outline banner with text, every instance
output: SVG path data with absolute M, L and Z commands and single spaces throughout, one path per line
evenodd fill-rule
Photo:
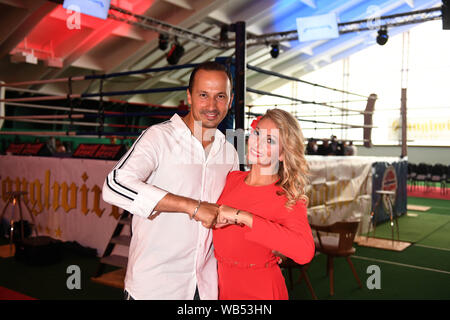
M 83 246 L 97 249 L 97 255 L 102 255 L 117 224 L 119 218 L 123 210 L 105 203 L 102 199 L 101 191 L 105 177 L 116 163 L 115 161 L 63 158 L 11 156 L 0 156 L 1 207 L 4 208 L 8 199 L 7 193 L 13 191 L 27 191 L 22 200 L 22 207 L 23 219 L 31 221 L 26 205 L 31 208 L 39 235 L 46 235 L 62 241 L 75 241 Z M 20 218 L 18 205 L 10 204 L 4 217 L 8 222 L 12 219 L 18 222 Z

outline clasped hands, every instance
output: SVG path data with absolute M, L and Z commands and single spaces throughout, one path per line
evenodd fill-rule
M 211 203 L 205 202 L 201 202 L 200 206 L 197 211 L 194 218 L 196 221 L 200 221 L 204 227 L 209 228 L 218 228 L 226 226 L 226 225 L 235 224 L 236 220 L 236 214 L 238 210 L 234 208 L 224 205 L 219 205 Z
M 229 225 L 235 224 L 239 224 L 237 217 L 238 209 L 234 208 L 224 205 L 219 205 L 211 203 L 205 202 L 201 202 L 201 203 L 194 218 L 197 221 L 201 221 L 202 225 L 207 228 L 220 228 Z M 279 264 L 287 260 L 287 257 L 281 253 L 273 249 L 272 252 L 278 259 Z

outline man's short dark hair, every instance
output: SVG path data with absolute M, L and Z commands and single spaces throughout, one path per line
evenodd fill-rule
M 190 76 L 189 83 L 189 87 L 188 89 L 191 94 L 192 92 L 196 73 L 200 70 L 211 71 L 220 71 L 224 72 L 227 76 L 230 82 L 231 86 L 231 90 L 232 92 L 233 85 L 233 81 L 232 76 L 227 67 L 224 65 L 217 62 L 211 61 L 207 61 L 209 62 L 204 62 L 196 66 L 193 70 Z

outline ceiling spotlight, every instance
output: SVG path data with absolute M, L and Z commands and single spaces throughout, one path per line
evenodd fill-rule
M 177 64 L 184 53 L 184 49 L 175 39 L 175 43 L 172 46 L 167 54 L 167 60 L 170 65 L 175 65 Z
M 389 37 L 387 33 L 387 29 L 383 28 L 378 31 L 378 35 L 376 39 L 377 43 L 380 45 L 385 45 L 387 42 Z
M 36 56 L 35 57 L 34 52 L 27 52 L 18 50 L 16 51 L 13 50 L 12 54 L 10 57 L 10 62 L 13 63 L 23 63 L 23 62 L 31 64 L 38 64 L 38 60 Z
M 273 58 L 277 58 L 279 55 L 279 45 L 278 43 L 276 44 L 272 44 L 271 47 L 272 48 L 270 52 L 270 53 L 272 57 Z
M 159 34 L 159 49 L 163 51 L 167 49 L 168 47 L 168 42 L 169 38 L 168 35 L 164 34 L 160 33 L 162 34 Z

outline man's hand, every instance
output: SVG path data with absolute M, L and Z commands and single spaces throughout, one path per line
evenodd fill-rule
M 205 228 L 212 228 L 216 222 L 217 219 L 219 206 L 216 204 L 206 202 L 202 202 L 194 218 L 196 221 L 200 221 Z
M 154 209 L 154 211 L 161 212 L 181 212 L 187 214 L 191 217 L 193 216 L 194 212 L 198 205 L 198 201 L 191 198 L 176 195 L 168 193 L 160 200 Z M 218 205 L 216 204 L 205 202 L 201 202 L 200 206 L 197 211 L 194 218 L 196 221 L 200 221 L 204 227 L 210 228 L 215 224 L 218 213 Z M 152 215 L 148 218 L 151 220 L 155 218 Z
M 278 264 L 280 264 L 286 261 L 287 261 L 287 257 L 281 253 L 275 250 L 272 250 L 272 252 L 277 258 L 278 256 Z

